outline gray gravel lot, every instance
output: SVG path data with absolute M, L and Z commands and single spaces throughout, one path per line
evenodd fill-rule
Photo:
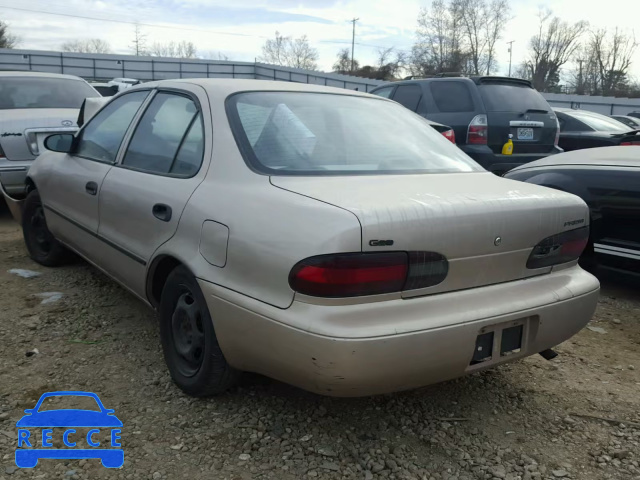
M 410 392 L 360 399 L 338 399 L 317 396 L 256 375 L 245 375 L 239 388 L 216 398 L 194 399 L 183 395 L 172 383 L 164 366 L 154 314 L 120 287 L 83 262 L 59 269 L 48 269 L 35 264 L 26 255 L 19 229 L 2 209 L 0 221 L 0 479 L 28 478 L 211 479 L 458 479 L 640 479 L 640 288 L 631 282 L 606 280 L 597 313 L 591 327 L 556 349 L 562 354 L 550 363 L 537 356 L 457 380 Z M 15 423 L 27 408 L 32 408 L 41 393 L 53 390 L 86 390 L 98 393 L 107 408 L 113 408 L 125 425 L 121 431 L 126 463 L 121 470 L 103 469 L 98 460 L 64 461 L 42 460 L 34 470 L 16 469 L 14 459 L 17 434 Z M 15 268 L 39 271 L 42 275 L 26 279 L 7 272 Z M 42 303 L 47 298 L 33 295 L 45 292 L 62 292 L 62 298 Z

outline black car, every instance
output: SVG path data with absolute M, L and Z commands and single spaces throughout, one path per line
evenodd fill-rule
M 598 147 L 622 145 L 640 145 L 640 135 L 636 135 L 640 130 L 626 125 L 605 115 L 583 110 L 578 110 L 562 108 L 554 108 L 560 123 L 560 147 L 566 151 Z
M 634 129 L 640 129 L 640 118 L 635 117 L 631 116 L 619 115 L 610 115 L 610 117 Z
M 618 146 L 563 153 L 546 159 L 530 163 L 509 172 L 503 175 L 507 178 L 549 187 L 578 195 L 587 203 L 590 209 L 590 239 L 580 261 L 587 267 L 602 267 L 640 275 L 640 146 L 624 147 Z
M 453 128 L 457 145 L 465 152 L 485 168 L 496 173 L 501 173 L 520 165 L 561 152 L 557 145 L 558 125 L 555 114 L 541 94 L 534 89 L 529 81 L 506 77 L 483 76 L 479 77 L 454 77 L 407 80 L 384 85 L 374 89 L 371 93 L 394 100 L 428 119 L 448 125 Z M 514 146 L 512 155 L 502 155 L 502 149 L 511 134 Z

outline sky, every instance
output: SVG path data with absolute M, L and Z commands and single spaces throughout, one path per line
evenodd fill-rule
M 352 24 L 349 19 L 357 18 L 355 56 L 362 64 L 373 64 L 379 47 L 391 47 L 409 52 L 415 39 L 416 20 L 421 7 L 431 5 L 429 0 L 139 0 L 0 0 L 0 17 L 20 39 L 19 48 L 49 50 L 58 50 L 65 41 L 90 38 L 100 38 L 108 41 L 114 53 L 130 54 L 135 22 L 140 23 L 147 42 L 189 41 L 195 43 L 200 56 L 211 56 L 220 51 L 231 60 L 244 61 L 259 60 L 263 43 L 277 31 L 286 36 L 298 37 L 306 34 L 319 53 L 319 69 L 330 71 L 339 49 L 351 46 Z M 499 74 L 508 72 L 509 57 L 507 41 L 513 41 L 513 68 L 526 58 L 528 41 L 536 32 L 539 8 L 549 8 L 556 15 L 569 22 L 585 20 L 594 28 L 623 29 L 640 37 L 640 0 L 615 0 L 608 9 L 604 2 L 596 0 L 542 0 L 535 2 L 524 0 L 509 0 L 510 16 L 498 48 Z M 635 53 L 631 73 L 640 80 L 640 47 Z

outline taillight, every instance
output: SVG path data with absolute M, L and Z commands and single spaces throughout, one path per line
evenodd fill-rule
M 441 132 L 443 136 L 453 143 L 455 144 L 455 133 L 453 129 L 451 129 Z
M 486 114 L 482 114 L 474 117 L 468 127 L 467 142 L 469 144 L 480 144 L 487 145 L 488 127 L 488 123 Z
M 620 145 L 623 146 L 627 146 L 640 145 L 640 141 L 634 141 L 632 142 L 621 142 Z
M 556 116 L 556 121 L 557 127 L 554 141 L 554 145 L 557 146 L 559 145 L 560 133 L 560 124 L 558 119 Z
M 530 255 L 526 265 L 530 269 L 541 268 L 565 263 L 576 260 L 579 258 L 587 244 L 589 236 L 589 227 L 581 227 L 581 228 L 554 235 L 546 238 L 536 245 Z
M 319 297 L 351 297 L 381 294 L 428 287 L 442 282 L 448 273 L 448 262 L 442 255 L 432 252 L 390 252 L 386 253 L 353 253 L 315 256 L 304 260 L 294 266 L 289 276 L 289 284 L 294 291 L 307 295 Z

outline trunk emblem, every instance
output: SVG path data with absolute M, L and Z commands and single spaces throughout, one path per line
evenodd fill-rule
M 494 244 L 495 246 L 499 246 L 500 245 L 502 240 L 500 236 L 497 236 L 494 241 Z
M 69 120 L 64 120 L 60 123 L 64 126 L 68 127 L 73 125 L 73 121 Z

